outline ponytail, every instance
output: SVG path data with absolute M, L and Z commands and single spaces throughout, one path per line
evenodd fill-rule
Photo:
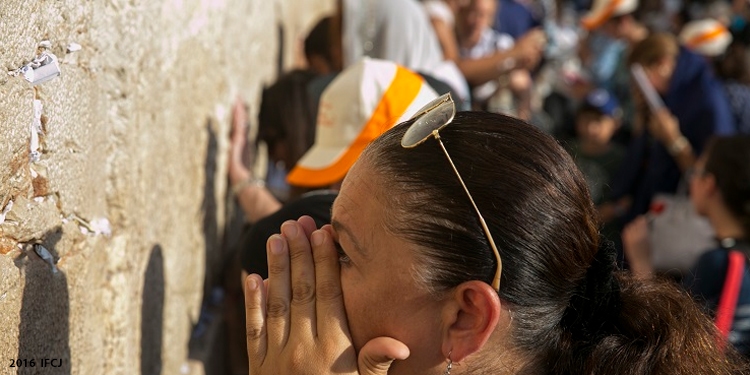
M 750 370 L 742 357 L 729 345 L 720 345 L 721 337 L 712 322 L 698 307 L 686 292 L 667 280 L 640 280 L 623 271 L 615 271 L 613 251 L 610 244 L 604 243 L 600 248 L 582 286 L 572 299 L 560 323 L 560 341 L 548 346 L 544 362 L 554 365 L 548 374 L 611 374 L 615 375 L 666 374 L 672 375 L 717 374 L 749 374 Z M 592 287 L 598 283 L 609 287 Z

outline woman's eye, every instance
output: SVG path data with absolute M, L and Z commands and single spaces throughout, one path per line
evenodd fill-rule
M 338 242 L 335 242 L 336 249 L 339 255 L 339 262 L 342 264 L 349 264 L 350 260 L 349 256 L 346 253 L 343 249 Z

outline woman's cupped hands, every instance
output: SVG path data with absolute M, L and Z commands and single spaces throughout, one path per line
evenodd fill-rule
M 286 221 L 281 228 L 281 234 L 271 236 L 267 243 L 269 278 L 263 281 L 257 274 L 249 275 L 244 281 L 246 316 L 247 348 L 251 375 L 282 374 L 298 375 L 305 374 L 360 374 L 373 375 L 386 374 L 394 360 L 403 360 L 409 356 L 409 349 L 400 341 L 387 337 L 378 337 L 369 341 L 357 352 L 351 340 L 341 286 L 339 257 L 335 246 L 332 228 L 328 224 L 317 231 L 313 218 L 304 216 L 296 221 Z

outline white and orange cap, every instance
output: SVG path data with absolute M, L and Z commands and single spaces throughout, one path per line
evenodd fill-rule
M 287 176 L 287 181 L 292 185 L 308 187 L 319 187 L 329 185 L 342 180 L 361 153 L 370 142 L 395 125 L 410 118 L 415 112 L 438 96 L 420 75 L 389 61 L 365 58 L 339 74 L 324 91 L 320 99 L 314 144 L 303 156 Z
M 732 41 L 732 35 L 724 24 L 714 19 L 706 19 L 688 22 L 683 28 L 679 35 L 679 39 L 684 46 L 695 52 L 705 56 L 718 56 L 724 53 L 729 45 Z
M 607 21 L 613 17 L 625 15 L 634 12 L 638 6 L 638 0 L 594 0 L 591 10 L 581 18 L 581 22 L 584 28 L 591 30 L 597 29 Z

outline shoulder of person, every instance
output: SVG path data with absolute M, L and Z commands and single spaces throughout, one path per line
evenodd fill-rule
M 444 22 L 449 25 L 454 25 L 454 17 L 453 13 L 449 7 L 444 1 L 440 0 L 428 0 L 421 3 L 430 18 L 437 19 Z

